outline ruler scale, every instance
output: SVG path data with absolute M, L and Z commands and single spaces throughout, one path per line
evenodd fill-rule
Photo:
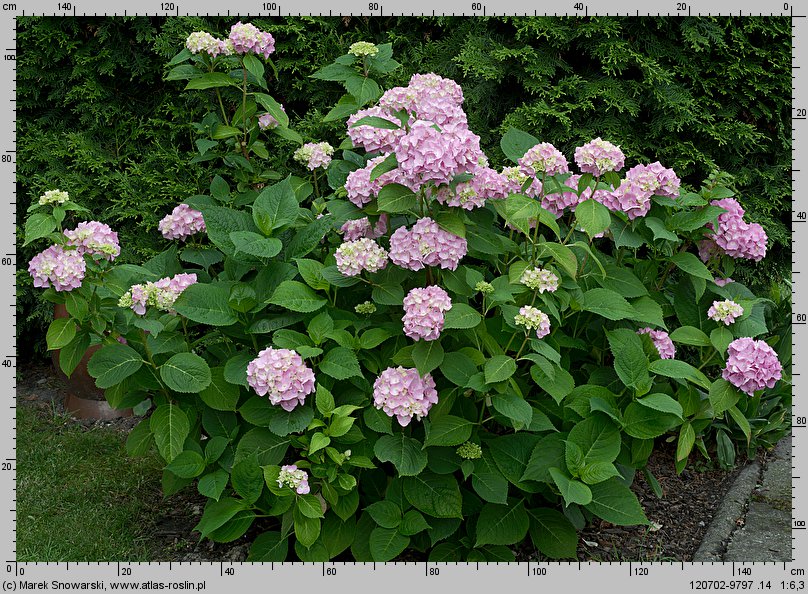
M 114 6 L 99 0 L 20 0 L 0 3 L 0 37 L 3 50 L 1 104 L 5 113 L 0 126 L 0 181 L 7 190 L 0 205 L 0 262 L 6 282 L 0 282 L 0 305 L 6 313 L 7 331 L 0 339 L 0 380 L 9 392 L 5 405 L 0 406 L 0 581 L 5 592 L 47 587 L 48 590 L 139 590 L 223 591 L 249 588 L 385 589 L 386 592 L 443 591 L 448 587 L 468 586 L 470 592 L 491 591 L 496 588 L 620 588 L 622 592 L 647 594 L 650 588 L 661 593 L 696 590 L 784 591 L 806 590 L 808 568 L 808 488 L 803 460 L 808 457 L 808 402 L 801 401 L 800 390 L 803 375 L 793 373 L 792 562 L 767 563 L 606 562 L 416 563 L 18 563 L 16 560 L 16 16 L 769 16 L 790 19 L 792 32 L 792 197 L 803 187 L 808 171 L 808 7 L 780 0 L 765 4 L 751 0 L 577 0 L 551 4 L 552 12 L 525 1 L 450 0 L 435 10 L 435 2 L 412 0 L 349 0 L 335 7 L 322 0 L 308 0 L 306 3 L 230 0 L 224 12 L 221 4 L 210 0 L 148 0 Z M 793 361 L 800 362 L 806 332 L 805 314 L 799 314 L 798 290 L 805 290 L 801 264 L 808 261 L 808 241 L 797 237 L 798 223 L 808 223 L 808 206 L 792 198 Z

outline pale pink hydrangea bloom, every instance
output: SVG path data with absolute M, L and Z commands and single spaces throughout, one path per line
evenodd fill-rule
M 541 207 L 553 214 L 558 218 L 562 215 L 567 208 L 574 212 L 579 203 L 593 197 L 593 193 L 592 189 L 588 187 L 584 189 L 579 197 L 577 192 L 564 189 L 559 192 L 555 182 L 548 182 L 545 188 L 547 192 L 541 199 Z M 572 188 L 577 189 L 580 175 L 572 174 L 562 185 Z M 594 198 L 600 202 L 607 198 L 605 190 L 597 190 Z
M 130 307 L 137 315 L 145 315 L 147 306 L 156 307 L 161 310 L 170 313 L 174 313 L 173 306 L 177 299 L 187 287 L 197 282 L 197 275 L 193 273 L 182 273 L 171 277 L 166 277 L 154 282 L 134 285 L 120 298 L 118 305 L 122 307 Z
M 708 317 L 715 321 L 722 322 L 728 326 L 732 324 L 739 317 L 743 315 L 744 311 L 743 307 L 739 304 L 731 300 L 717 301 L 716 299 L 708 311 Z
M 367 216 L 360 219 L 350 220 L 345 222 L 340 229 L 339 233 L 343 234 L 345 241 L 354 241 L 363 238 L 375 239 L 382 236 L 387 232 L 388 214 L 381 214 L 375 226 L 372 226 Z
M 192 235 L 206 230 L 204 219 L 201 212 L 191 208 L 186 204 L 180 204 L 175 208 L 159 222 L 158 227 L 164 238 L 171 240 L 178 239 L 183 241 Z
M 725 368 L 722 372 L 722 377 L 736 387 L 748 395 L 753 396 L 755 391 L 760 390 L 765 387 L 772 388 L 777 381 L 781 379 L 782 366 L 775 351 L 764 341 L 745 337 L 734 340 L 729 345 L 727 351 L 727 360 Z
M 427 341 L 435 340 L 439 337 L 444 325 L 444 313 L 452 309 L 452 303 L 447 291 L 435 285 L 424 288 L 415 288 L 409 291 L 403 302 L 405 314 L 402 319 L 405 334 L 416 341 L 423 339 Z
M 396 170 L 391 171 L 386 173 L 374 180 L 370 182 L 370 176 L 374 168 L 386 159 L 387 155 L 383 155 L 369 160 L 364 168 L 357 169 L 349 173 L 344 186 L 349 200 L 355 205 L 360 208 L 370 202 L 377 196 L 384 184 L 396 181 Z
M 523 157 L 518 160 L 521 171 L 525 174 L 532 177 L 537 177 L 541 171 L 548 175 L 553 175 L 569 172 L 567 160 L 563 154 L 551 144 L 544 142 L 536 145 L 528 150 Z
M 262 130 L 270 130 L 278 127 L 280 123 L 272 114 L 268 113 L 263 113 L 258 119 L 259 128 Z M 285 110 L 282 104 L 279 104 L 280 110 L 285 114 Z
M 387 120 L 400 127 L 401 122 L 382 107 L 375 106 L 357 112 L 349 117 L 347 121 L 347 133 L 355 147 L 362 147 L 369 153 L 381 152 L 386 153 L 393 152 L 399 140 L 405 133 L 404 128 L 390 129 L 377 128 L 370 125 L 354 126 L 355 123 L 365 117 L 372 116 Z
M 270 33 L 262 31 L 250 23 L 242 23 L 240 21 L 231 27 L 229 38 L 233 45 L 234 51 L 239 54 L 253 53 L 257 55 L 262 56 L 266 59 L 274 52 L 274 38 Z
M 630 220 L 646 216 L 651 208 L 651 197 L 653 193 L 642 188 L 639 184 L 635 184 L 627 178 L 623 180 L 619 187 L 611 192 L 601 192 L 596 198 L 609 209 L 613 211 L 620 211 L 626 213 Z
M 735 282 L 732 278 L 728 277 L 726 278 L 715 278 L 714 281 L 717 286 L 722 287 L 726 286 L 727 284 Z
M 267 396 L 272 405 L 280 405 L 285 411 L 291 411 L 299 404 L 304 404 L 305 397 L 315 391 L 315 376 L 311 369 L 303 363 L 301 356 L 293 350 L 269 347 L 259 352 L 257 357 L 249 363 L 246 371 L 248 384 L 252 387 L 259 396 Z
M 192 32 L 188 37 L 186 41 L 186 48 L 194 54 L 205 52 L 214 57 L 221 55 L 231 55 L 234 51 L 233 44 L 229 40 L 225 41 L 216 38 L 209 33 L 202 31 Z
M 470 210 L 484 206 L 486 199 L 502 199 L 508 196 L 511 192 L 509 191 L 510 183 L 503 175 L 496 171 L 487 167 L 478 167 L 473 171 L 474 176 L 471 181 L 458 183 L 454 190 L 447 186 L 440 187 L 434 196 L 439 203 Z
M 389 417 L 396 417 L 401 426 L 407 426 L 414 416 L 419 421 L 427 415 L 431 406 L 438 402 L 438 396 L 434 381 L 429 373 L 421 377 L 416 369 L 396 368 L 389 367 L 381 373 L 374 383 L 374 404 L 377 409 L 382 409 Z
M 648 334 L 657 350 L 661 359 L 674 359 L 676 350 L 672 340 L 667 332 L 659 330 L 655 330 L 649 327 L 646 327 L 641 329 L 637 330 L 637 334 Z
M 345 276 L 356 276 L 364 270 L 371 272 L 376 272 L 386 267 L 388 256 L 387 251 L 370 238 L 364 237 L 359 239 L 342 243 L 337 249 L 335 253 L 336 265 L 341 274 Z
M 321 142 L 319 143 L 308 143 L 299 148 L 294 152 L 293 157 L 295 160 L 307 166 L 307 168 L 313 171 L 318 168 L 327 168 L 331 161 L 334 149 L 328 142 Z
M 70 291 L 80 287 L 86 271 L 86 264 L 81 254 L 76 250 L 65 250 L 61 245 L 54 245 L 33 257 L 29 263 L 28 271 L 32 278 L 35 287 L 44 288 L 53 287 L 57 292 Z
M 628 170 L 626 174 L 626 179 L 633 183 L 643 190 L 652 194 L 674 198 L 679 195 L 680 181 L 673 169 L 666 168 L 657 161 L 649 165 L 637 165 Z
M 67 245 L 74 247 L 79 254 L 101 255 L 112 262 L 120 253 L 120 248 L 117 234 L 106 224 L 96 221 L 80 222 L 75 229 L 62 232 L 68 239 Z
M 297 494 L 303 495 L 310 493 L 310 487 L 308 481 L 308 473 L 294 465 L 285 465 L 282 466 L 277 479 L 278 486 L 281 487 L 285 486 L 295 490 Z
M 519 312 L 514 318 L 514 323 L 519 326 L 524 326 L 527 331 L 536 330 L 537 338 L 541 339 L 550 333 L 550 323 L 549 316 L 536 307 L 530 306 L 524 306 L 520 308 Z
M 743 220 L 744 210 L 736 200 L 731 198 L 727 198 L 719 200 L 713 200 L 710 204 L 726 209 L 726 213 L 721 213 L 718 218 L 718 229 L 708 239 L 699 243 L 699 254 L 703 261 L 707 261 L 716 254 L 725 253 L 733 258 L 741 258 L 759 261 L 766 255 L 767 243 L 767 236 L 762 226 L 756 223 L 747 223 Z
M 609 171 L 619 171 L 623 168 L 625 161 L 625 156 L 619 147 L 599 137 L 575 149 L 575 161 L 582 172 L 591 174 L 597 176 Z
M 450 100 L 453 104 L 458 106 L 462 104 L 464 99 L 461 86 L 454 81 L 450 79 L 445 78 L 433 73 L 425 74 L 414 74 L 409 81 L 409 87 L 417 92 L 420 97 L 425 98 L 445 98 Z
M 398 228 L 390 238 L 390 258 L 396 265 L 412 270 L 419 270 L 427 266 L 438 266 L 452 270 L 456 269 L 461 259 L 467 254 L 467 243 L 465 239 L 440 228 L 437 223 L 430 218 L 421 218 L 409 231 L 404 227 Z
M 38 203 L 41 205 L 54 204 L 60 205 L 66 203 L 69 199 L 69 193 L 66 191 L 57 190 L 49 190 L 39 197 Z
M 541 293 L 548 292 L 555 292 L 559 286 L 559 278 L 551 271 L 546 269 L 534 268 L 527 268 L 520 277 L 520 282 L 532 290 L 537 290 Z

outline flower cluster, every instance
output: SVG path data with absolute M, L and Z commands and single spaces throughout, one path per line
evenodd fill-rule
M 469 441 L 467 441 L 458 447 L 456 451 L 457 455 L 464 459 L 469 460 L 478 459 L 482 457 L 482 449 L 480 445 Z
M 452 303 L 448 293 L 443 289 L 435 285 L 424 288 L 415 288 L 409 291 L 403 302 L 405 314 L 402 319 L 405 335 L 417 341 L 421 339 L 428 341 L 436 340 L 440 335 L 444 325 L 444 313 L 452 309 Z
M 381 152 L 386 153 L 393 152 L 400 138 L 405 134 L 405 130 L 398 127 L 394 129 L 380 128 L 363 124 L 356 126 L 357 122 L 366 117 L 376 117 L 384 119 L 399 127 L 400 122 L 395 116 L 391 115 L 384 109 L 378 106 L 374 106 L 357 112 L 349 117 L 347 121 L 347 134 L 355 147 L 362 147 L 369 153 Z
M 349 48 L 348 53 L 358 57 L 363 57 L 367 56 L 371 57 L 376 56 L 379 52 L 379 48 L 375 44 L 368 42 L 354 42 Z
M 680 180 L 673 169 L 666 168 L 657 161 L 649 165 L 637 165 L 628 170 L 626 174 L 626 179 L 637 186 L 643 191 L 658 195 L 672 198 L 676 198 L 679 194 L 680 184 Z
M 307 395 L 315 392 L 315 376 L 311 369 L 303 363 L 301 356 L 293 350 L 268 347 L 260 352 L 247 366 L 247 382 L 259 396 L 268 396 L 269 401 L 274 405 L 280 405 L 285 411 L 291 411 L 299 404 L 303 404 Z
M 395 148 L 395 153 L 399 170 L 410 188 L 419 188 L 429 182 L 439 185 L 448 183 L 457 175 L 468 171 L 476 166 L 480 152 L 479 137 L 470 132 L 466 126 L 448 124 L 439 130 L 433 121 L 417 120 L 411 126 L 407 134 L 401 137 Z
M 363 238 L 375 239 L 384 235 L 387 231 L 388 215 L 382 214 L 376 224 L 373 227 L 367 217 L 359 219 L 350 220 L 343 224 L 339 231 L 344 236 L 344 240 L 348 241 L 352 241 Z
M 632 168 L 627 172 L 626 177 L 617 188 L 610 192 L 596 193 L 595 197 L 612 211 L 621 211 L 626 213 L 631 220 L 647 215 L 651 207 L 651 199 L 653 195 L 663 196 L 673 198 L 679 195 L 680 180 L 672 169 L 665 168 L 658 162 L 648 165 L 638 165 Z
M 219 40 L 209 33 L 202 31 L 197 31 L 190 34 L 187 39 L 185 46 L 191 53 L 196 54 L 204 52 L 213 57 L 220 55 L 228 56 L 234 54 L 234 46 L 232 40 Z
M 460 182 L 453 191 L 449 186 L 442 186 L 435 194 L 435 198 L 442 204 L 460 207 L 467 210 L 482 207 L 487 199 L 504 199 L 510 194 L 510 182 L 504 175 L 488 167 L 475 168 L 473 179 L 467 182 Z
M 117 234 L 106 224 L 96 221 L 80 222 L 75 229 L 62 232 L 68 239 L 68 245 L 76 248 L 79 255 L 101 255 L 112 262 L 120 253 L 120 248 Z
M 274 52 L 274 38 L 270 33 L 262 31 L 250 23 L 243 23 L 239 22 L 232 26 L 229 36 L 229 41 L 232 43 L 234 51 L 239 54 L 253 53 L 257 55 L 262 56 L 266 59 Z
M 369 160 L 364 168 L 358 169 L 349 173 L 344 186 L 349 200 L 355 205 L 360 208 L 374 199 L 378 194 L 384 184 L 399 181 L 397 170 L 387 172 L 371 182 L 370 178 L 372 171 L 378 164 L 385 160 L 386 156 L 381 156 Z
M 421 378 L 416 369 L 408 369 L 403 367 L 391 368 L 384 370 L 375 381 L 373 394 L 375 407 L 383 410 L 389 417 L 396 417 L 401 426 L 407 426 L 414 416 L 419 420 L 427 415 L 431 406 L 438 402 L 438 396 L 433 378 L 428 373 Z
M 488 294 L 493 293 L 495 289 L 492 284 L 486 281 L 480 281 L 475 284 L 474 291 L 480 292 L 484 294 Z
M 181 204 L 174 208 L 172 212 L 164 217 L 158 224 L 158 228 L 165 239 L 172 240 L 176 239 L 185 240 L 190 236 L 205 231 L 206 227 L 202 213 L 190 207 L 186 204 Z
M 44 288 L 52 287 L 57 291 L 70 291 L 81 286 L 86 270 L 86 264 L 81 254 L 76 250 L 65 250 L 61 245 L 54 245 L 33 257 L 29 263 L 28 271 L 32 278 L 35 287 Z
M 465 239 L 440 228 L 436 222 L 430 218 L 426 217 L 417 221 L 410 231 L 401 226 L 390 237 L 390 258 L 395 264 L 404 268 L 416 271 L 428 266 L 438 266 L 452 270 L 456 269 L 461 259 L 467 254 L 467 243 Z
M 376 305 L 370 301 L 366 301 L 356 305 L 354 309 L 355 309 L 356 313 L 363 315 L 370 315 L 376 312 Z
M 590 173 L 595 176 L 599 176 L 604 173 L 610 171 L 620 171 L 624 165 L 625 157 L 619 147 L 599 137 L 575 149 L 575 161 L 581 171 L 585 173 Z
M 754 395 L 754 392 L 765 387 L 772 388 L 781 377 L 782 367 L 776 353 L 768 344 L 761 340 L 744 337 L 735 340 L 729 344 L 727 351 L 727 358 L 726 365 L 722 373 L 723 378 L 750 396 Z
M 327 168 L 335 149 L 328 142 L 321 142 L 319 143 L 308 143 L 299 148 L 294 152 L 293 157 L 295 160 L 307 166 L 307 168 L 313 171 L 320 167 Z
M 720 214 L 718 218 L 718 229 L 705 240 L 699 243 L 699 255 L 705 262 L 717 255 L 724 253 L 733 258 L 740 258 L 758 261 L 765 257 L 767 246 L 767 236 L 762 226 L 756 223 L 747 223 L 743 220 L 744 210 L 737 201 L 731 198 L 726 198 L 719 200 L 713 200 L 711 204 L 725 209 L 727 212 Z
M 732 278 L 728 277 L 726 278 L 715 278 L 714 281 L 717 286 L 722 287 L 726 286 L 727 284 L 735 282 Z
M 523 193 L 528 196 L 535 198 L 540 196 L 543 187 L 540 181 L 527 175 L 521 171 L 519 167 L 504 167 L 500 173 L 503 178 L 505 196 L 516 193 Z M 529 179 L 532 181 L 525 191 L 521 190 Z
M 261 130 L 270 130 L 276 128 L 280 125 L 279 121 L 270 113 L 265 113 L 258 117 L 258 125 Z M 279 104 L 280 110 L 285 114 L 285 110 L 282 104 Z
M 527 331 L 536 330 L 537 338 L 541 339 L 550 333 L 550 321 L 548 315 L 537 308 L 532 306 L 524 306 L 520 308 L 519 312 L 514 319 L 515 325 L 524 326 Z
M 69 196 L 68 192 L 55 189 L 57 190 L 49 190 L 39 197 L 39 205 L 55 204 L 59 205 L 63 204 L 69 200 Z
M 714 301 L 708 312 L 708 317 L 713 320 L 719 322 L 723 322 L 726 326 L 730 325 L 739 317 L 743 315 L 744 311 L 743 307 L 731 300 L 726 300 L 722 301 Z
M 636 334 L 648 334 L 657 350 L 661 359 L 674 359 L 676 351 L 672 340 L 667 332 L 659 330 L 654 330 L 649 327 L 638 329 Z
M 532 290 L 537 290 L 541 293 L 548 292 L 554 292 L 558 289 L 559 283 L 558 277 L 551 270 L 536 268 L 527 268 L 520 277 L 520 282 Z
M 306 471 L 298 469 L 296 465 L 285 465 L 281 467 L 277 480 L 278 486 L 283 487 L 285 486 L 295 490 L 297 494 L 303 495 L 310 493 L 310 487 L 308 481 L 308 475 Z
M 177 299 L 187 287 L 197 282 L 197 275 L 193 273 L 182 273 L 171 277 L 166 277 L 154 282 L 133 285 L 120 299 L 118 305 L 122 307 L 130 307 L 137 315 L 144 315 L 148 305 L 173 314 L 173 306 Z
M 386 267 L 388 255 L 387 251 L 370 238 L 364 237 L 359 239 L 342 243 L 335 253 L 336 264 L 339 271 L 345 276 L 356 276 L 364 270 L 371 272 L 376 272 Z
M 542 173 L 549 175 L 554 175 L 569 172 L 568 162 L 564 155 L 557 149 L 552 144 L 544 142 L 536 145 L 528 150 L 523 157 L 518 160 L 518 162 L 521 172 L 530 177 L 535 177 Z

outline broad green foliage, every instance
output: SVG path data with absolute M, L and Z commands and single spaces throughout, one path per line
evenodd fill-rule
M 346 178 L 370 159 L 345 136 L 345 119 L 410 75 L 385 43 L 367 58 L 346 54 L 311 72 L 288 60 L 295 51 L 289 36 L 303 21 L 291 19 L 266 28 L 276 34 L 278 51 L 272 60 L 238 55 L 215 58 L 182 50 L 168 64 L 166 80 L 211 107 L 191 129 L 197 154 L 192 160 L 219 171 L 184 200 L 203 217 L 207 231 L 167 248 L 141 266 L 93 259 L 87 283 L 71 292 L 46 291 L 49 301 L 64 304 L 69 316 L 50 325 L 46 341 L 72 367 L 89 342 L 100 344 L 88 368 L 111 402 L 151 413 L 132 432 L 126 447 L 135 456 L 155 447 L 165 461 L 163 484 L 166 495 L 193 487 L 209 500 L 196 530 L 217 543 L 238 539 L 257 526 L 249 559 L 323 561 L 347 554 L 360 561 L 389 561 L 406 551 L 433 560 L 514 560 L 514 549 L 528 539 L 546 558 L 574 558 L 580 526 L 595 517 L 620 526 L 649 523 L 630 486 L 636 471 L 643 470 L 659 436 L 675 440 L 677 471 L 693 456 L 715 457 L 724 465 L 778 439 L 787 430 L 790 405 L 790 333 L 776 316 L 787 318 L 788 298 L 760 299 L 742 283 L 715 284 L 728 274 L 729 258 L 702 263 L 695 248 L 722 212 L 708 201 L 734 195 L 716 176 L 683 186 L 680 198 L 650 197 L 648 216 L 632 219 L 591 199 L 557 218 L 521 189 L 471 210 L 439 203 L 423 191 L 390 182 L 361 209 L 346 198 Z M 492 83 L 468 85 L 466 108 L 471 126 L 480 125 L 484 143 L 494 146 L 493 132 L 517 121 L 531 133 L 507 126 L 496 159 L 513 165 L 541 138 L 567 138 L 570 143 L 624 129 L 616 115 L 597 131 L 570 123 L 577 104 L 559 121 L 538 125 L 550 112 L 546 81 L 565 61 L 521 41 L 518 53 L 531 53 L 529 72 L 520 60 L 516 80 L 537 95 L 528 105 L 512 94 L 503 103 L 512 115 L 497 112 Z M 351 276 L 343 273 L 341 226 L 366 214 L 374 225 L 385 212 L 389 227 L 357 257 L 390 245 L 389 233 L 422 218 L 428 211 L 440 229 L 466 241 L 468 252 L 456 266 L 386 267 Z M 764 338 L 778 349 L 785 372 L 775 387 L 746 394 L 721 377 L 733 340 L 743 337 Z M 415 338 L 402 319 L 412 289 L 428 287 L 452 302 L 437 336 Z M 124 299 L 131 286 L 182 273 L 194 273 L 197 280 L 170 305 L 137 315 Z M 495 82 L 513 58 L 499 40 L 485 53 L 469 39 L 449 67 Z M 438 401 L 422 409 L 380 410 L 381 389 L 416 380 Z M 463 30 L 513 31 L 519 41 L 543 33 L 551 46 L 563 43 L 543 19 L 464 22 Z M 340 130 L 327 171 L 285 159 L 306 141 Z M 568 174 L 542 176 L 543 184 L 577 196 L 620 180 L 612 171 L 601 179 L 586 174 L 571 188 Z M 49 237 L 61 224 L 55 207 L 29 218 L 28 241 Z M 714 300 L 740 301 L 746 311 L 733 325 L 720 324 L 706 314 Z M 617 135 L 633 164 L 639 154 L 668 155 L 658 141 Z M 166 23 L 161 52 L 208 20 L 183 19 Z M 319 82 L 304 106 L 289 79 L 302 72 Z M 670 332 L 676 358 L 640 329 Z M 372 116 L 362 124 L 388 131 L 411 125 L 405 116 L 400 124 Z M 653 100 L 666 107 L 678 84 L 670 77 L 657 81 L 667 92 Z M 585 28 L 622 28 L 617 19 L 581 20 Z M 370 174 L 375 179 L 400 166 L 389 156 Z M 404 57 L 429 49 L 401 39 Z M 575 48 L 578 36 L 564 19 L 558 26 Z M 257 118 L 270 113 L 279 125 L 261 130 Z M 691 154 L 668 163 L 687 171 Z M 695 146 L 696 170 L 710 160 Z M 257 381 L 269 360 L 274 380 Z M 609 94 L 596 88 L 590 101 L 607 101 Z M 301 400 L 278 400 L 280 393 L 297 391 Z M 330 100 L 315 118 L 299 117 Z M 451 187 L 471 179 L 463 172 L 450 180 Z M 529 280 L 539 268 L 553 279 Z M 610 74 L 626 67 L 611 59 Z M 413 22 L 453 25 L 444 19 Z M 332 21 L 313 21 L 329 31 Z M 644 53 L 634 59 L 650 68 Z

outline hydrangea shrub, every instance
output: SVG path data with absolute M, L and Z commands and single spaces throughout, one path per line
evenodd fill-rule
M 251 25 L 238 23 L 225 41 L 203 32 L 191 33 L 185 50 L 173 58 L 168 77 L 207 94 L 213 109 L 196 128 L 201 159 L 221 158 L 233 171 L 232 183 L 214 178 L 209 194 L 187 197 L 159 226 L 171 247 L 145 266 L 113 265 L 112 231 L 94 224 L 59 241 L 31 262 L 31 273 L 57 302 L 92 291 L 106 307 L 103 328 L 90 316 L 88 333 L 105 346 L 90 360 L 90 370 L 112 402 L 151 411 L 127 439 L 132 455 L 156 447 L 166 462 L 162 484 L 167 495 L 193 483 L 209 501 L 197 528 L 203 537 L 223 542 L 254 534 L 250 560 L 391 560 L 408 549 L 431 560 L 514 560 L 516 547 L 527 539 L 547 558 L 575 557 L 577 531 L 596 518 L 621 526 L 650 523 L 629 487 L 638 471 L 662 494 L 646 465 L 658 437 L 675 441 L 678 471 L 693 454 L 732 464 L 737 444 L 745 452 L 773 442 L 787 430 L 789 376 L 768 341 L 767 302 L 729 278 L 736 258 L 758 260 L 766 254 L 766 237 L 722 185 L 710 182 L 695 192 L 683 187 L 675 172 L 659 163 L 631 164 L 618 146 L 597 137 L 576 150 L 572 162 L 551 144 L 516 129 L 505 134 L 500 147 L 514 165 L 493 170 L 466 118 L 461 87 L 431 72 L 413 76 L 408 85 L 383 91 L 375 79 L 397 68 L 390 45 L 357 44 L 314 77 L 343 83 L 348 93 L 326 118 L 346 120 L 345 139 L 335 144 L 299 136 L 264 78 L 275 40 Z M 262 169 L 265 133 L 290 140 L 290 173 L 279 177 Z M 99 268 L 103 282 L 83 277 L 80 263 Z M 42 202 L 55 213 L 65 205 L 50 195 Z

